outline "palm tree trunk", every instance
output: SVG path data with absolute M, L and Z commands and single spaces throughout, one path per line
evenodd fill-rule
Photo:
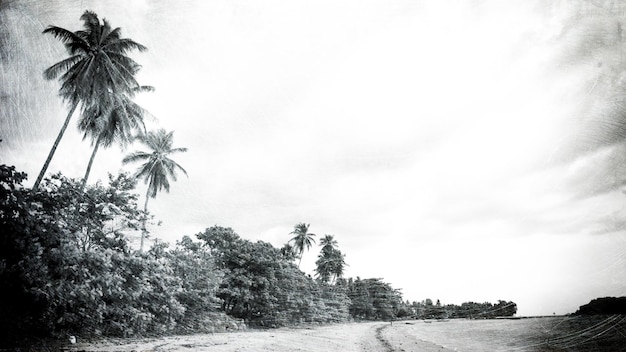
M 144 219 L 143 218 L 142 231 L 140 245 L 140 252 L 143 252 L 144 242 L 144 238 L 146 237 L 147 233 L 146 227 L 147 217 L 147 210 L 149 198 L 149 192 L 150 190 L 149 187 L 146 193 L 146 198 L 144 206 L 144 212 L 146 213 Z
M 94 160 L 100 144 L 101 138 L 101 136 L 99 136 L 96 142 L 87 167 L 85 175 L 82 181 L 82 188 L 86 185 L 92 166 Z
M 36 192 L 48 168 L 50 163 L 61 140 L 69 123 L 74 112 L 78 105 L 78 102 L 75 102 L 71 108 L 59 133 L 40 172 L 32 188 L 32 192 Z

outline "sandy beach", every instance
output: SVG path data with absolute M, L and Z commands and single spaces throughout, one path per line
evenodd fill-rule
M 626 333 L 622 324 L 626 316 L 613 315 L 581 318 L 564 316 L 530 318 L 518 320 L 495 319 L 491 320 L 474 320 L 456 319 L 443 322 L 415 320 L 406 321 L 354 323 L 265 330 L 238 330 L 222 333 L 183 335 L 159 338 L 127 339 L 106 339 L 94 341 L 82 341 L 79 336 L 76 344 L 65 344 L 64 351 L 99 351 L 103 352 L 124 351 L 213 351 L 217 352 L 256 351 L 281 352 L 300 351 L 322 352 L 326 351 L 339 352 L 389 352 L 393 351 L 416 352 L 445 352 L 450 351 L 479 352 L 490 351 L 494 352 L 576 351 L 623 351 Z
M 401 351 L 419 351 L 423 352 L 450 351 L 439 345 L 393 334 L 393 341 L 388 340 L 389 330 L 396 328 L 401 324 L 397 323 L 392 326 L 388 323 L 377 322 L 373 323 L 355 323 L 308 328 L 284 328 L 272 330 L 190 335 L 151 339 L 112 339 L 93 343 L 79 342 L 67 350 L 72 351 L 100 351 L 104 352 L 123 351 L 210 351 L 214 352 L 259 351 L 285 352 L 294 351 L 352 351 L 356 352 Z

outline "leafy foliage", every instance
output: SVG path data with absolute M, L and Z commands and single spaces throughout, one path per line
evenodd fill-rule
M 144 254 L 131 251 L 127 237 L 137 230 L 148 214 L 137 209 L 137 195 L 131 192 L 136 181 L 127 174 L 110 177 L 108 186 L 98 184 L 82 189 L 81 182 L 56 175 L 45 181 L 37 193 L 20 186 L 26 175 L 2 164 L 0 172 L 0 280 L 7 303 L 0 305 L 0 341 L 7 344 L 27 336 L 64 336 L 68 334 L 84 336 L 132 336 L 155 335 L 179 331 L 199 330 L 212 317 L 216 317 L 215 292 L 218 279 L 214 273 L 210 254 L 186 238 L 172 251 L 160 243 Z
M 355 280 L 350 279 L 345 282 L 348 288 L 348 295 L 351 300 L 350 313 L 355 319 L 374 320 L 388 320 L 395 319 L 400 305 L 402 301 L 401 293 L 397 290 L 392 288 L 390 284 L 383 282 L 382 279 L 375 278 L 367 279 L 362 279 L 358 278 Z

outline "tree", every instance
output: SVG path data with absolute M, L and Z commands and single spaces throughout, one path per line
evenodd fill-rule
M 320 245 L 322 248 L 322 252 L 331 252 L 335 249 L 338 244 L 339 243 L 335 240 L 333 235 L 325 235 L 320 241 Z
M 345 256 L 336 247 L 338 243 L 337 242 L 332 235 L 325 235 L 325 237 L 321 239 L 320 244 L 322 248 L 320 253 L 316 262 L 317 268 L 316 267 L 317 276 L 324 282 L 331 282 L 342 276 L 346 265 L 345 260 Z
M 290 257 L 284 255 L 284 251 L 262 241 L 252 242 L 241 238 L 232 229 L 214 226 L 197 235 L 199 239 L 204 241 L 222 278 L 216 294 L 221 301 L 222 310 L 237 318 L 241 318 L 254 325 L 269 327 L 305 322 L 344 322 L 348 320 L 350 301 L 342 287 L 324 285 L 310 278 L 297 268 Z
M 135 174 L 135 178 L 143 179 L 148 185 L 144 207 L 144 212 L 147 212 L 149 198 L 156 198 L 157 193 L 163 189 L 169 193 L 170 186 L 169 177 L 176 181 L 176 170 L 181 170 L 186 176 L 187 173 L 185 169 L 173 160 L 168 157 L 171 153 L 186 152 L 188 148 L 173 148 L 173 131 L 168 132 L 163 129 L 150 132 L 138 138 L 138 140 L 150 148 L 151 152 L 138 151 L 130 154 L 123 159 L 124 164 L 140 161 L 144 162 Z M 142 252 L 144 239 L 147 232 L 144 220 L 141 239 L 140 250 Z
M 107 148 L 116 142 L 124 148 L 134 137 L 133 132 L 137 131 L 139 135 L 146 133 L 143 119 L 146 111 L 132 100 L 127 94 L 121 93 L 109 93 L 112 97 L 113 105 L 102 105 L 96 102 L 86 108 L 79 123 L 79 129 L 84 132 L 83 140 L 89 136 L 92 140 L 93 150 L 83 180 L 83 185 L 87 182 L 95 156 L 100 146 Z M 151 91 L 155 89 L 150 86 L 142 86 L 134 88 L 132 92 Z
M 361 280 L 358 276 L 356 280 L 348 280 L 348 295 L 351 300 L 350 312 L 354 318 L 372 320 L 383 320 L 394 319 L 397 313 L 399 307 L 402 303 L 402 299 L 400 291 L 392 288 L 390 284 L 384 282 L 380 279 L 374 278 Z
M 83 110 L 98 100 L 101 106 L 112 105 L 110 92 L 132 94 L 133 89 L 139 86 L 134 77 L 140 66 L 126 55 L 131 50 L 146 51 L 144 46 L 129 39 L 121 37 L 121 28 L 111 29 L 110 24 L 105 20 L 101 22 L 96 14 L 86 10 L 80 19 L 84 22 L 84 29 L 74 32 L 55 26 L 49 26 L 42 33 L 51 34 L 64 44 L 70 56 L 45 70 L 43 75 L 47 79 L 54 79 L 60 76 L 61 85 L 59 92 L 63 100 L 69 103 L 70 110 L 42 168 L 35 182 L 32 191 L 36 192 L 70 121 L 77 107 L 82 104 Z
M 326 252 L 322 251 L 320 254 L 316 263 L 317 266 L 315 270 L 319 279 L 324 282 L 328 283 L 333 282 L 338 278 L 342 277 L 344 269 L 346 265 L 345 260 L 345 255 L 340 252 L 342 251 L 335 249 L 331 251 Z
M 291 261 L 296 259 L 297 258 L 297 254 L 296 250 L 291 244 L 287 243 L 280 249 L 281 253 L 286 260 Z
M 82 188 L 81 182 L 56 174 L 42 182 L 40 191 L 35 193 L 20 186 L 26 174 L 16 172 L 15 168 L 0 165 L 0 284 L 4 295 L 12 304 L 0 304 L 0 348 L 5 349 L 7 344 L 18 345 L 42 338 L 66 336 L 69 331 L 80 336 L 120 336 L 157 334 L 172 330 L 184 315 L 184 307 L 176 300 L 182 288 L 181 281 L 168 265 L 168 261 L 151 253 L 141 256 L 129 250 L 125 233 L 138 230 L 143 213 L 137 208 L 138 195 L 132 193 L 136 180 L 125 174 L 110 176 L 108 187 L 100 183 Z
M 315 234 L 309 233 L 308 234 L 308 230 L 311 224 L 298 223 L 290 234 L 296 234 L 289 242 L 294 242 L 294 246 L 299 255 L 299 261 L 298 266 L 299 268 L 302 258 L 305 249 L 308 250 L 315 242 L 314 238 Z

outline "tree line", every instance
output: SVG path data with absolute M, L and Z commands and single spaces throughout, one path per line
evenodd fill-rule
M 517 304 L 511 301 L 500 300 L 496 303 L 485 302 L 481 303 L 473 302 L 465 302 L 460 305 L 450 304 L 443 305 L 438 299 L 435 304 L 431 299 L 426 299 L 420 302 L 415 301 L 411 303 L 405 302 L 402 308 L 402 315 L 411 315 L 418 319 L 450 319 L 455 318 L 478 319 L 491 319 L 501 317 L 513 317 L 517 312 Z
M 192 237 L 185 236 L 173 246 L 158 241 L 147 251 L 133 250 L 129 242 L 131 235 L 143 231 L 152 216 L 138 206 L 139 195 L 134 192 L 138 179 L 127 173 L 110 176 L 107 184 L 84 185 L 82 181 L 56 174 L 44 179 L 36 192 L 22 185 L 27 176 L 12 166 L 0 165 L 0 282 L 5 299 L 0 308 L 0 339 L 5 342 L 21 337 L 67 336 L 141 336 L 214 331 L 238 325 L 272 327 L 309 323 L 336 323 L 365 319 L 377 320 L 394 318 L 402 301 L 401 293 L 380 279 L 344 278 L 338 267 L 345 265 L 344 256 L 328 253 L 339 253 L 337 240 L 327 235 L 321 246 L 315 278 L 299 270 L 297 251 L 287 251 L 262 241 L 253 242 L 242 238 L 230 228 L 214 226 Z

